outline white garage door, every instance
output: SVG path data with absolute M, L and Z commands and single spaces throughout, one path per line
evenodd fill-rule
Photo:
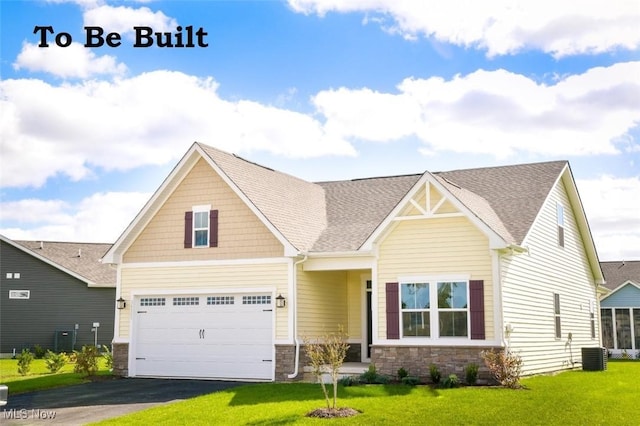
M 271 380 L 273 373 L 273 312 L 270 295 L 260 294 L 225 295 L 204 295 L 147 296 L 136 298 L 134 311 L 135 319 L 135 376 L 209 378 L 245 380 Z

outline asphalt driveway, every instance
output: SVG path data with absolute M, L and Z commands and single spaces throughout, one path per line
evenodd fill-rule
M 190 380 L 123 378 L 89 383 L 16 395 L 9 395 L 8 404 L 0 408 L 0 425 L 47 425 L 51 424 L 80 425 L 119 416 L 158 405 L 190 398 L 227 389 L 244 384 L 237 382 Z

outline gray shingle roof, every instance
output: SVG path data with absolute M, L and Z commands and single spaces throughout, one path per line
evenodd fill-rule
M 236 156 L 202 144 L 198 144 L 203 150 L 294 247 L 302 251 L 327 252 L 357 250 L 384 220 L 424 174 L 420 174 L 312 183 L 256 164 Z M 475 215 L 508 243 L 521 244 L 527 234 L 543 204 L 567 163 L 566 161 L 550 162 L 438 172 L 431 174 L 440 183 Z
M 615 289 L 625 282 L 630 281 L 640 285 L 640 261 L 604 261 L 600 263 L 606 282 L 605 287 L 611 290 Z
M 342 251 L 357 250 L 422 176 L 422 174 L 412 175 L 350 180 L 344 181 L 323 182 L 317 183 L 326 191 L 327 226 L 313 246 L 311 251 Z
M 529 230 L 548 195 L 567 163 L 566 161 L 548 162 L 451 171 L 435 173 L 454 183 L 458 186 L 474 193 L 485 199 L 493 209 L 504 226 L 515 240 L 515 244 L 521 244 Z
M 15 243 L 82 277 L 96 285 L 103 286 L 110 286 L 115 287 L 116 283 L 116 269 L 107 264 L 100 263 L 100 260 L 112 245 L 110 244 L 96 243 L 87 243 L 36 241 L 23 241 L 11 240 Z
M 202 144 L 198 144 L 204 151 L 237 186 L 242 193 L 250 200 L 293 246 L 302 251 L 308 250 L 326 226 L 325 193 L 321 186 L 259 165 L 232 154 Z

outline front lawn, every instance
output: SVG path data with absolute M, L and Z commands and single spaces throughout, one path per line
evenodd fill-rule
M 10 395 L 26 392 L 51 388 L 72 385 L 86 382 L 88 379 L 81 374 L 73 372 L 75 363 L 68 363 L 57 373 L 53 374 L 48 371 L 44 359 L 34 359 L 31 364 L 29 375 L 23 376 L 18 373 L 18 361 L 15 359 L 0 359 L 0 383 L 8 386 Z M 104 359 L 99 359 L 98 364 L 99 368 L 98 375 L 109 375 L 111 374 L 105 365 Z
M 522 380 L 526 389 L 516 390 L 486 387 L 471 387 L 452 389 L 433 389 L 427 386 L 409 387 L 401 385 L 363 385 L 339 389 L 339 405 L 352 407 L 362 412 L 358 416 L 344 419 L 314 419 L 303 416 L 308 412 L 324 405 L 324 400 L 318 384 L 286 384 L 274 383 L 250 385 L 158 407 L 99 423 L 99 425 L 147 424 L 234 424 L 273 425 L 294 423 L 301 424 L 403 425 L 412 424 L 511 424 L 515 425 L 532 424 L 592 425 L 597 424 L 631 424 L 640 419 L 640 362 L 614 362 L 608 362 L 608 371 L 600 372 L 571 371 L 552 376 L 539 376 Z

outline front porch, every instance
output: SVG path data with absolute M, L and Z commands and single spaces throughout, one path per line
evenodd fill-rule
M 352 377 L 356 378 L 368 370 L 370 364 L 361 362 L 344 362 L 339 371 L 339 378 L 348 377 Z M 306 365 L 303 369 L 302 381 L 307 382 L 314 382 L 317 380 L 312 373 L 312 367 Z M 327 373 L 323 375 L 323 381 L 326 383 L 331 383 L 331 376 Z

